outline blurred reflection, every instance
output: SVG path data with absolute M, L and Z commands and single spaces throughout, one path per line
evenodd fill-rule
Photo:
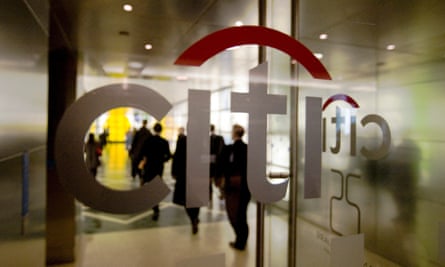
M 388 163 L 388 169 L 389 181 L 388 188 L 391 193 L 396 205 L 399 214 L 394 218 L 394 222 L 409 227 L 407 230 L 413 230 L 412 227 L 415 223 L 417 186 L 419 174 L 420 151 L 417 145 L 412 140 L 404 139 L 402 143 L 394 149 L 394 151 Z
M 401 143 L 393 149 L 388 158 L 383 163 L 377 173 L 381 181 L 377 185 L 383 185 L 390 192 L 396 206 L 398 214 L 393 218 L 393 222 L 405 228 L 405 230 L 412 231 L 415 222 L 416 206 L 416 196 L 419 173 L 420 151 L 416 143 L 409 139 L 404 139 Z
M 379 253 L 387 256 L 406 266 L 411 266 L 419 260 L 418 255 L 416 237 L 417 195 L 419 176 L 419 165 L 421 158 L 421 153 L 419 147 L 413 140 L 407 139 L 403 139 L 401 143 L 392 149 L 388 157 L 380 161 L 368 161 L 366 168 L 368 178 L 372 185 L 376 187 L 378 194 L 381 198 L 387 192 L 393 201 L 395 210 L 395 215 L 391 216 L 391 205 L 378 205 L 378 220 L 383 227 L 379 230 L 383 239 L 380 240 L 378 247 Z
M 93 133 L 89 133 L 84 149 L 85 155 L 85 163 L 87 168 L 95 179 L 96 178 L 99 183 L 109 188 L 117 190 L 130 190 L 136 187 L 133 184 L 128 178 L 128 155 L 124 143 L 110 143 L 106 146 L 102 146 Z
M 131 179 L 130 172 L 131 165 L 126 148 L 125 143 L 110 143 L 102 150 L 101 163 L 100 168 L 98 168 L 97 175 L 95 176 L 98 182 L 104 186 L 114 190 L 131 190 L 139 187 L 139 183 Z
M 143 128 L 147 124 L 149 116 L 143 112 L 132 108 L 124 107 L 111 109 L 97 117 L 90 126 L 89 132 L 94 133 L 96 141 L 101 149 L 100 166 L 94 175 L 99 183 L 113 190 L 131 190 L 140 186 L 135 179 L 130 179 L 135 177 L 134 172 L 135 168 L 131 169 L 131 159 L 128 154 L 132 155 L 137 147 L 133 146 L 136 139 L 134 136 L 137 124 L 143 122 L 138 116 L 142 113 L 145 117 Z M 145 129 L 149 135 L 149 130 Z M 90 164 L 86 161 L 87 166 Z

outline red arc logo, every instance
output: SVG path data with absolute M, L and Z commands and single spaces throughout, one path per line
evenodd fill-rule
M 332 102 L 337 101 L 343 101 L 349 103 L 352 107 L 357 108 L 359 108 L 359 104 L 351 97 L 347 95 L 343 94 L 337 94 L 328 98 L 323 105 L 322 110 L 325 110 Z
M 241 26 L 239 27 L 229 27 L 206 36 L 192 45 L 179 56 L 175 62 L 176 65 L 200 66 L 210 58 L 224 50 L 235 46 L 244 45 L 262 45 L 272 47 L 286 53 L 305 67 L 314 78 L 327 80 L 331 80 L 329 73 L 319 60 L 313 55 L 311 51 L 302 44 L 288 35 L 272 29 L 260 26 Z

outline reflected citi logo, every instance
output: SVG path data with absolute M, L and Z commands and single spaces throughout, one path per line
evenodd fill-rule
M 337 101 L 345 102 L 350 108 L 343 109 L 343 114 L 341 108 L 336 105 L 335 116 L 330 118 L 330 123 L 335 127 L 335 138 L 334 145 L 329 147 L 329 151 L 333 154 L 337 154 L 341 151 L 342 143 L 341 145 L 342 135 L 349 136 L 349 156 L 357 156 L 357 118 L 350 109 L 359 109 L 358 103 L 350 96 L 343 94 L 337 94 L 328 98 L 324 103 L 321 110 L 324 111 L 333 103 Z M 336 229 L 334 221 L 335 217 L 334 206 L 336 202 L 344 202 L 356 211 L 356 233 L 361 233 L 361 210 L 358 204 L 353 201 L 349 198 L 350 178 L 361 179 L 360 175 L 352 173 L 345 173 L 333 167 L 331 171 L 334 176 L 339 177 L 340 185 L 340 193 L 336 195 L 331 195 L 329 202 L 329 224 L 331 231 L 341 236 L 344 234 L 340 230 Z M 365 128 L 371 123 L 377 125 L 381 132 L 381 141 L 379 146 L 371 149 L 364 146 L 360 148 L 359 154 L 369 160 L 377 160 L 386 156 L 389 152 L 391 144 L 391 133 L 387 122 L 382 116 L 375 114 L 367 114 L 360 121 L 361 127 Z M 327 117 L 322 117 L 322 131 L 323 135 L 322 142 L 322 151 L 327 153 Z M 316 187 L 308 192 L 315 193 L 312 197 L 320 197 L 320 188 Z M 312 182 L 308 180 L 308 185 Z
M 350 156 L 357 156 L 357 118 L 352 111 L 358 109 L 359 105 L 351 96 L 343 94 L 337 94 L 330 97 L 322 104 L 322 99 L 319 97 L 306 97 L 305 138 L 305 157 L 304 180 L 304 198 L 321 198 L 322 152 L 328 152 L 328 144 L 331 154 L 337 154 L 341 151 L 342 145 L 341 141 L 343 134 L 349 136 Z M 370 148 L 364 146 L 360 147 L 359 153 L 367 159 L 372 160 L 381 159 L 389 153 L 391 142 L 391 133 L 387 122 L 382 116 L 375 114 L 368 114 L 360 120 L 361 127 L 367 128 L 369 124 L 375 124 L 380 130 L 382 139 L 379 146 Z M 330 105 L 339 101 L 345 103 L 351 107 L 342 109 L 336 105 L 335 115 L 329 119 L 323 116 L 323 112 L 327 110 Z M 328 143 L 327 131 L 330 122 L 334 127 L 335 137 L 335 141 L 333 145 Z
M 111 84 L 91 91 L 80 98 L 67 109 L 58 126 L 55 147 L 56 164 L 61 182 L 78 200 L 95 209 L 113 213 L 135 213 L 151 208 L 167 196 L 170 191 L 160 176 L 137 189 L 126 191 L 119 191 L 110 189 L 98 183 L 88 172 L 84 164 L 83 151 L 84 137 L 94 119 L 104 112 L 117 107 L 127 106 L 143 110 L 160 121 L 172 108 L 172 104 L 151 88 L 135 84 Z M 267 63 L 263 63 L 249 71 L 249 93 L 231 93 L 231 111 L 249 113 L 249 128 L 248 135 L 249 141 L 247 175 L 248 185 L 254 199 L 260 202 L 269 203 L 281 200 L 286 192 L 288 181 L 277 184 L 270 183 L 266 177 L 266 162 L 267 114 L 286 114 L 286 106 L 287 100 L 285 95 L 273 95 L 267 93 Z M 231 47 L 243 45 L 259 45 L 272 47 L 285 53 L 305 67 L 312 77 L 318 79 L 331 80 L 330 74 L 312 52 L 296 40 L 287 35 L 272 29 L 256 26 L 230 27 L 213 33 L 196 42 L 179 56 L 174 64 L 190 66 L 199 66 L 220 52 Z M 210 122 L 210 90 L 188 90 L 188 123 L 187 160 L 187 174 L 187 197 L 186 202 L 188 207 L 195 207 L 207 205 L 208 199 L 208 184 L 210 157 L 209 143 L 201 140 L 209 140 L 208 129 Z M 305 198 L 319 197 L 320 187 L 322 145 L 322 132 L 326 133 L 326 119 L 322 117 L 322 111 L 331 103 L 338 100 L 345 100 L 351 104 L 350 97 L 342 95 L 337 95 L 328 99 L 322 109 L 321 98 L 311 97 L 306 98 L 306 141 Z M 383 131 L 389 131 L 386 122 L 378 115 L 368 115 L 360 121 L 364 127 L 371 122 L 377 123 Z M 380 157 L 387 149 L 389 143 L 386 139 L 378 150 L 370 150 L 364 147 L 360 152 L 367 158 Z M 338 127 L 344 124 L 345 118 L 338 114 L 330 120 Z M 332 153 L 338 153 L 341 145 L 339 135 L 335 146 L 330 148 Z M 355 129 L 355 118 L 351 118 L 354 122 L 350 127 L 355 131 L 350 141 L 356 143 Z
M 357 129 L 356 116 L 349 112 L 345 115 L 342 114 L 341 109 L 337 105 L 336 110 L 335 117 L 330 118 L 330 122 L 335 126 L 335 131 L 336 135 L 335 140 L 335 145 L 329 147 L 330 152 L 336 154 L 340 152 L 341 148 L 341 141 L 342 129 L 350 135 L 350 156 L 357 156 Z M 377 160 L 382 158 L 389 153 L 391 142 L 391 134 L 389 126 L 385 119 L 381 116 L 376 114 L 368 114 L 361 119 L 360 123 L 362 127 L 366 127 L 368 124 L 372 123 L 378 126 L 381 132 L 381 137 L 382 139 L 379 147 L 371 149 L 364 147 L 360 147 L 360 154 L 370 160 Z M 336 94 L 336 95 L 329 97 L 322 106 L 322 111 L 325 111 L 332 102 L 339 101 L 346 102 L 352 109 L 358 109 L 359 107 L 358 103 L 350 96 L 343 94 Z M 323 152 L 327 151 L 326 131 L 327 127 L 327 118 L 323 117 Z

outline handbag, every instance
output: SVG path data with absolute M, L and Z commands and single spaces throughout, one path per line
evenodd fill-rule
M 96 154 L 97 156 L 101 156 L 102 154 L 102 149 L 99 147 L 97 147 L 96 150 Z

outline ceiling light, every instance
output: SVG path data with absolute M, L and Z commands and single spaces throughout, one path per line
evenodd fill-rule
M 314 56 L 319 59 L 322 59 L 323 58 L 323 54 L 321 53 L 314 53 Z
M 328 34 L 324 33 L 322 34 L 320 34 L 319 37 L 321 40 L 325 40 L 328 39 Z
M 243 22 L 241 21 L 236 21 L 235 24 L 235 26 L 242 26 L 243 24 Z
M 123 9 L 124 11 L 131 12 L 133 10 L 133 6 L 129 4 L 125 4 L 124 6 L 123 4 Z
M 131 61 L 133 62 L 129 62 L 128 65 L 130 68 L 138 69 L 143 67 L 143 64 L 141 62 Z
M 389 50 L 393 50 L 397 47 L 393 44 L 389 44 L 391 45 L 387 45 L 386 49 Z
M 148 50 L 152 49 L 152 45 L 150 44 L 145 44 L 145 46 L 144 46 L 146 50 Z

